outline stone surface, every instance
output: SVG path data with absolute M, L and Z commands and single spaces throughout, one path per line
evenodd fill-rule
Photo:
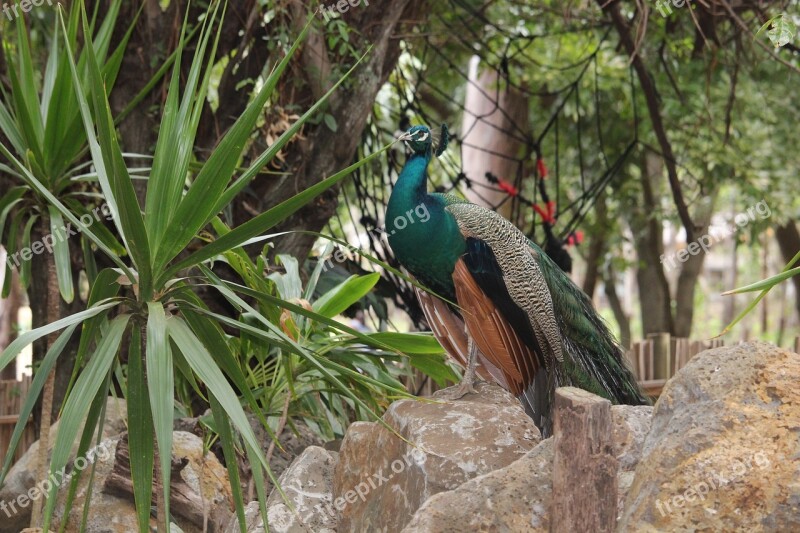
M 553 438 L 542 442 L 520 459 L 505 467 L 467 481 L 454 490 L 437 494 L 428 499 L 402 531 L 406 533 L 462 533 L 468 531 L 537 532 L 545 533 L 549 531 L 549 511 L 551 504 L 552 482 Z
M 279 481 L 280 485 L 296 512 L 291 511 L 277 490 L 273 489 L 267 503 L 269 526 L 270 531 L 281 533 L 334 533 L 336 524 L 336 513 L 332 506 L 333 472 L 339 454 L 316 446 L 309 446 L 284 472 Z M 247 531 L 253 533 L 260 533 L 265 531 L 257 500 L 247 506 L 245 515 Z M 236 533 L 240 531 L 237 519 L 233 515 L 224 533 Z
M 16 502 L 18 497 L 33 489 L 36 482 L 36 473 L 38 469 L 38 458 L 40 441 L 36 441 L 11 468 L 0 491 L 0 502 Z M 124 399 L 109 397 L 106 404 L 105 419 L 103 426 L 103 439 L 107 439 L 126 431 L 127 405 Z M 28 526 L 30 521 L 31 504 L 25 506 L 13 505 L 14 511 L 9 507 L 7 512 L 0 513 L 0 525 L 3 531 L 19 531 Z M 55 421 L 51 427 L 49 438 L 49 449 L 51 453 L 58 431 L 59 421 Z M 74 459 L 80 442 L 76 438 L 71 451 L 70 460 Z M 82 433 L 84 427 L 80 426 L 78 435 Z
M 612 443 L 614 452 L 619 462 L 619 469 L 617 477 L 618 487 L 618 498 L 617 502 L 618 516 L 621 516 L 626 497 L 634 478 L 634 471 L 642 456 L 645 439 L 650 430 L 653 412 L 653 406 L 638 406 L 616 405 L 611 407 L 613 439 Z
M 185 488 L 191 493 L 188 497 L 198 496 L 208 507 L 208 516 L 217 515 L 211 511 L 227 510 L 224 517 L 226 523 L 232 510 L 232 498 L 226 471 L 213 454 L 204 452 L 202 439 L 188 432 L 175 431 L 173 435 L 173 457 L 185 459 L 185 463 L 179 473 Z M 90 511 L 85 531 L 91 533 L 127 533 L 138 530 L 134 499 L 128 494 L 109 493 L 105 490 L 106 482 L 114 468 L 116 448 L 121 437 L 117 436 L 99 443 L 94 478 L 92 482 Z M 79 531 L 83 507 L 89 489 L 88 476 L 84 475 L 80 479 L 65 531 L 69 533 Z M 66 483 L 59 492 L 54 514 L 54 523 L 60 525 L 65 516 Z M 178 526 L 186 533 L 202 532 L 202 525 L 194 524 L 182 517 L 173 509 L 171 513 Z M 211 520 L 211 530 L 217 530 Z M 151 520 L 151 526 L 156 527 L 155 520 Z M 172 506 L 176 507 L 173 494 Z
M 291 426 L 287 425 L 280 434 L 279 439 L 280 446 L 275 445 L 270 461 L 270 467 L 274 475 L 279 478 L 283 473 L 304 450 L 310 446 L 318 446 L 322 448 L 325 444 L 321 437 L 315 433 L 301 420 L 295 420 Z M 258 441 L 263 444 L 262 449 L 266 457 L 272 439 L 256 416 L 249 416 L 250 422 Z M 266 478 L 266 490 L 269 495 L 273 488 L 271 481 Z
M 620 471 L 633 471 L 641 458 L 645 439 L 650 430 L 654 408 L 650 406 L 613 405 L 611 409 L 613 432 L 613 450 L 619 462 Z
M 378 423 L 357 422 L 351 425 L 342 444 L 334 479 L 334 505 L 339 513 L 338 531 L 400 531 L 421 505 L 432 495 L 457 488 L 466 481 L 506 466 L 520 458 L 540 441 L 539 431 L 525 414 L 516 398 L 493 384 L 480 383 L 476 387 L 479 394 L 470 394 L 455 402 L 439 402 L 404 400 L 393 403 L 382 418 L 408 442 Z
M 251 501 L 245 508 L 245 528 L 248 533 L 266 533 L 260 511 L 258 501 Z M 224 533 L 240 533 L 238 521 L 235 515 L 234 515 L 224 530 Z
M 619 526 L 622 531 L 658 530 L 747 531 L 800 531 L 800 374 L 800 355 L 759 342 L 713 349 L 698 354 L 668 382 L 655 408 L 652 427 L 645 441 L 642 459 L 636 469 Z
M 551 503 L 553 450 L 551 438 L 543 441 L 522 458 L 503 468 L 475 478 L 466 482 L 454 490 L 436 494 L 423 504 L 403 531 L 407 533 L 457 533 L 468 531 L 546 532 L 550 528 L 549 513 Z M 611 410 L 613 430 L 613 450 L 620 464 L 618 479 L 620 490 L 619 502 L 624 501 L 625 492 L 623 486 L 629 487 L 636 464 L 641 457 L 644 440 L 649 429 L 653 408 L 649 406 L 612 406 Z

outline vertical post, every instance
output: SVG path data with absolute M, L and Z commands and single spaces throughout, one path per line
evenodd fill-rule
M 615 530 L 617 515 L 617 481 L 618 461 L 613 453 L 611 407 L 610 401 L 573 386 L 556 389 L 554 408 L 554 450 L 552 506 L 550 516 L 550 531 L 555 533 L 592 532 L 610 532 Z
M 654 364 L 653 369 L 654 375 L 654 379 L 669 379 L 671 375 L 670 333 L 655 333 L 647 335 L 653 342 L 653 352 Z

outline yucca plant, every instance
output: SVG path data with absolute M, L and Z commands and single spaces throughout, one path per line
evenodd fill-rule
M 25 18 L 18 17 L 15 24 L 16 36 L 14 48 L 9 40 L 3 40 L 8 61 L 10 86 L 7 92 L 0 85 L 0 133 L 10 144 L 0 146 L 0 169 L 12 186 L 0 196 L 0 240 L 8 252 L 2 297 L 8 297 L 12 284 L 11 264 L 17 265 L 22 286 L 30 288 L 33 262 L 44 261 L 47 278 L 37 280 L 39 294 L 48 295 L 47 322 L 59 319 L 59 306 L 48 299 L 61 297 L 68 304 L 76 297 L 69 241 L 62 212 L 48 201 L 37 185 L 59 200 L 76 217 L 93 222 L 102 218 L 92 207 L 96 200 L 90 187 L 77 177 L 88 174 L 81 162 L 89 147 L 77 103 L 76 92 L 89 95 L 87 49 L 92 48 L 106 83 L 105 90 L 112 91 L 132 26 L 114 51 L 109 47 L 122 2 L 113 1 L 100 25 L 93 20 L 86 35 L 94 36 L 89 46 L 84 46 L 77 65 L 81 84 L 73 84 L 68 55 L 62 40 L 73 49 L 77 48 L 80 13 L 74 4 L 62 39 L 56 24 L 44 71 L 39 82 Z M 38 371 L 47 376 L 41 410 L 40 439 L 48 441 L 54 390 L 55 372 L 42 368 Z M 125 251 L 103 224 L 95 224 L 95 235 L 118 255 Z M 39 477 L 45 477 L 47 447 L 41 447 Z M 82 239 L 85 257 L 91 257 L 90 241 Z M 40 503 L 37 499 L 32 510 L 35 517 L 39 514 Z M 26 173 L 17 168 L 16 160 L 25 167 Z
M 308 25 L 198 171 L 191 173 L 194 139 L 209 83 L 219 32 L 220 2 L 212 2 L 201 28 L 194 57 L 181 92 L 180 61 L 176 61 L 168 91 L 143 208 L 139 206 L 114 128 L 103 71 L 92 46 L 85 49 L 90 94 L 75 93 L 99 184 L 125 252 L 119 254 L 90 227 L 83 234 L 117 266 L 99 271 L 91 287 L 87 309 L 20 336 L 0 355 L 0 369 L 14 359 L 23 347 L 46 335 L 63 330 L 44 358 L 43 369 L 52 368 L 70 336 L 81 326 L 77 377 L 66 401 L 50 463 L 50 473 L 59 472 L 67 462 L 81 423 L 85 421 L 78 454 L 84 454 L 100 421 L 113 373 L 124 363 L 118 355 L 127 352 L 127 390 L 131 471 L 140 532 L 148 531 L 153 487 L 152 472 L 157 454 L 163 491 L 158 497 L 159 528 L 169 529 L 169 484 L 175 379 L 188 380 L 210 405 L 227 464 L 234 465 L 238 438 L 250 462 L 262 512 L 266 517 L 264 473 L 273 477 L 244 411 L 242 402 L 267 424 L 247 380 L 230 349 L 223 325 L 262 339 L 314 367 L 326 384 L 370 416 L 378 415 L 342 382 L 341 376 L 356 378 L 352 370 L 311 351 L 281 327 L 266 319 L 239 294 L 252 297 L 252 289 L 221 282 L 205 263 L 233 250 L 276 225 L 319 194 L 383 152 L 378 151 L 232 230 L 223 230 L 217 215 L 322 107 L 330 94 L 343 82 L 343 78 L 237 177 L 236 168 L 253 130 L 283 71 L 308 31 Z M 76 215 L 38 179 L 24 161 L 5 151 L 12 167 L 67 220 L 77 223 Z M 231 318 L 212 313 L 192 288 L 200 285 L 210 286 L 257 321 L 255 327 L 242 317 Z M 345 334 L 354 332 L 321 314 L 274 297 L 273 304 L 321 321 Z M 243 502 L 237 469 L 231 468 L 231 483 L 240 526 L 244 532 Z M 25 421 L 42 387 L 42 380 L 35 379 L 19 417 Z M 22 421 L 16 427 L 0 479 L 2 484 L 23 429 Z M 82 86 L 80 63 L 73 61 L 71 42 L 66 44 L 74 87 Z M 42 527 L 49 528 L 58 487 L 52 486 L 47 499 Z M 213 222 L 218 236 L 201 242 L 196 237 Z M 91 34 L 83 4 L 79 1 L 83 34 Z M 371 343 L 393 352 L 393 347 L 374 337 Z
M 766 296 L 769 291 L 782 282 L 792 277 L 800 274 L 800 266 L 794 266 L 800 259 L 800 251 L 798 251 L 788 264 L 783 268 L 781 272 L 765 279 L 748 285 L 724 292 L 723 295 L 731 295 L 759 291 L 758 296 L 738 315 L 734 318 L 732 322 L 725 327 L 718 337 L 726 334 L 739 322 L 756 307 L 761 300 Z
M 247 309 L 233 299 L 228 299 L 241 313 L 239 320 L 258 330 L 263 321 L 270 321 L 311 354 L 315 354 L 371 412 L 365 411 L 348 395 L 333 387 L 313 363 L 276 343 L 267 335 L 245 331 L 237 338 L 230 338 L 231 348 L 243 371 L 246 381 L 262 411 L 278 423 L 273 429 L 280 432 L 279 422 L 288 419 L 301 419 L 314 431 L 327 440 L 342 436 L 350 421 L 368 418 L 372 412 L 382 412 L 393 399 L 408 395 L 399 377 L 408 376 L 412 367 L 420 368 L 441 384 L 457 378 L 445 360 L 443 349 L 432 336 L 389 332 L 364 333 L 340 323 L 335 318 L 369 293 L 379 280 L 379 273 L 351 276 L 314 299 L 314 293 L 326 263 L 319 261 L 304 286 L 297 260 L 290 256 L 278 255 L 282 270 L 269 272 L 265 253 L 253 261 L 239 249 L 224 253 L 222 257 L 243 280 L 244 285 L 223 282 L 229 290 L 243 294 L 256 303 Z

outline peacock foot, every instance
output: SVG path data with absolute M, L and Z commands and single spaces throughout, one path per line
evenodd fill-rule
M 477 393 L 474 387 L 474 380 L 463 380 L 457 385 L 437 392 L 435 396 L 437 399 L 441 399 L 447 401 L 454 401 L 460 399 L 464 396 L 471 393 Z

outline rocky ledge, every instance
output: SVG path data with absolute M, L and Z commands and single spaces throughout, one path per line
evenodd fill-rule
M 281 483 L 296 512 L 292 513 L 281 498 L 271 495 L 269 510 L 270 530 L 281 532 L 384 531 L 388 532 L 549 531 L 552 500 L 553 438 L 544 441 L 513 397 L 492 384 L 480 384 L 478 393 L 454 402 L 397 401 L 388 409 L 381 422 L 352 424 L 338 453 L 310 446 L 282 476 Z M 728 531 L 733 530 L 800 531 L 800 355 L 758 342 L 713 349 L 698 354 L 667 383 L 656 407 L 611 407 L 611 445 L 618 464 L 618 531 Z M 264 531 L 256 505 L 250 505 L 248 531 Z M 227 531 L 239 531 L 232 522 Z

